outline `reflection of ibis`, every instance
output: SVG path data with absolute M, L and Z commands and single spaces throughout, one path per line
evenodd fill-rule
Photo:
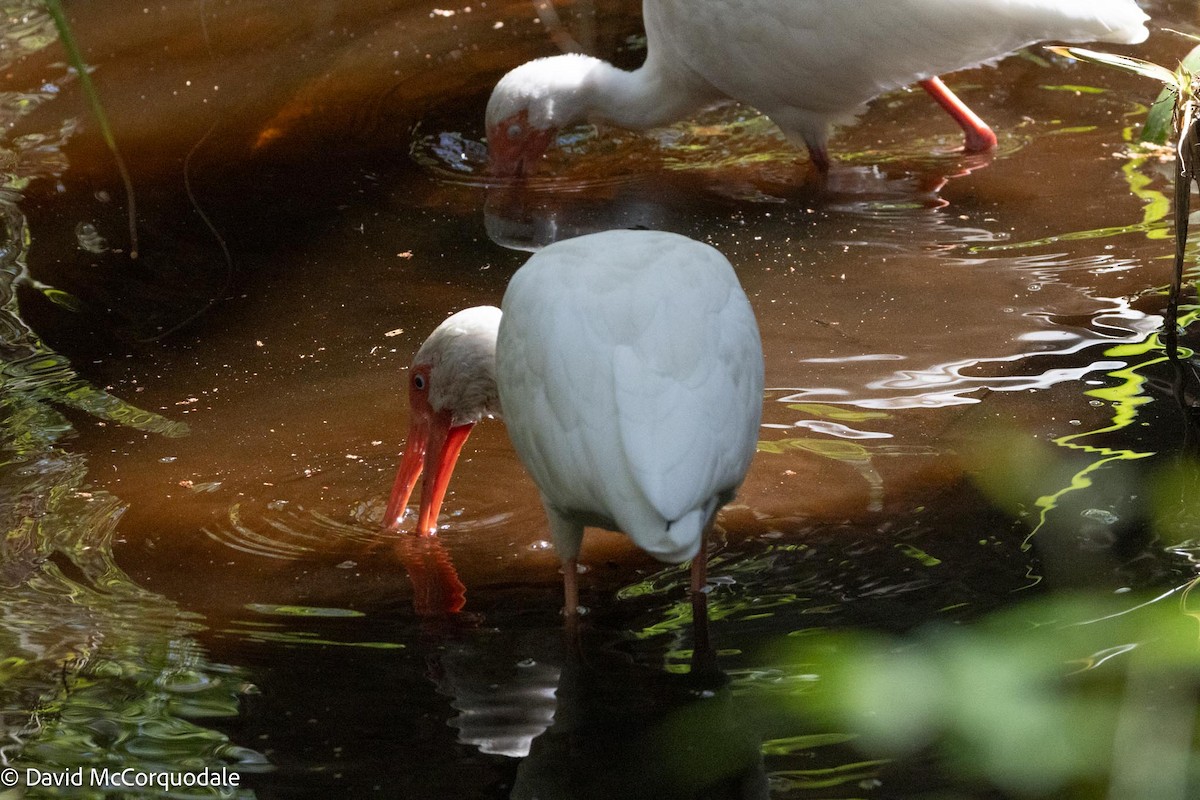
M 425 470 L 417 531 L 431 534 L 458 453 L 474 424 L 484 416 L 503 416 L 517 453 L 538 486 L 563 567 L 568 614 L 577 607 L 576 562 L 585 525 L 622 531 L 657 559 L 675 564 L 692 558 L 692 588 L 701 588 L 704 578 L 703 539 L 718 509 L 732 498 L 743 479 L 755 449 L 762 402 L 763 360 L 755 317 L 728 261 L 713 248 L 676 234 L 646 231 L 610 231 L 558 242 L 535 254 L 513 277 L 500 309 L 479 306 L 452 315 L 431 334 L 415 356 L 409 378 L 411 421 L 408 443 L 386 513 L 386 525 L 398 525 L 418 476 Z
M 648 55 L 642 67 L 629 73 L 590 56 L 571 54 L 534 60 L 512 70 L 497 85 L 487 106 L 487 135 L 494 170 L 505 175 L 530 173 L 559 128 L 588 120 L 627 128 L 642 129 L 675 122 L 717 102 L 732 99 L 751 105 L 772 119 L 793 143 L 807 145 L 812 162 L 823 171 L 828 168 L 827 142 L 830 126 L 851 120 L 874 97 L 918 81 L 964 130 L 967 150 L 987 150 L 997 142 L 994 133 L 936 77 L 993 60 L 1029 45 L 1046 40 L 1134 43 L 1146 40 L 1145 15 L 1133 0 L 703 0 L 643 0 Z

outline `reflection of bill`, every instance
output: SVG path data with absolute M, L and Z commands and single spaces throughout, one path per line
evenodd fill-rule
M 403 536 L 396 540 L 396 550 L 406 569 L 412 586 L 414 611 L 421 616 L 433 616 L 458 613 L 463 610 L 466 602 L 466 591 L 448 552 L 437 536 Z

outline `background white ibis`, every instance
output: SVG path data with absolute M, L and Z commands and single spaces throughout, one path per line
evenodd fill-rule
M 719 508 L 734 497 L 755 452 L 762 407 L 763 365 L 761 343 L 753 312 L 729 262 L 713 248 L 680 235 L 653 231 L 607 231 L 554 243 L 534 255 L 513 276 L 499 309 L 481 306 L 454 313 L 433 332 L 415 355 L 408 382 L 412 427 L 386 512 L 385 525 L 398 526 L 417 477 L 425 470 L 417 532 L 432 533 L 455 460 L 472 426 L 484 416 L 503 416 L 518 455 L 539 488 L 556 548 L 563 561 L 567 614 L 577 609 L 576 562 L 585 525 L 621 531 L 654 557 L 673 564 L 692 559 L 692 589 L 701 590 L 704 580 L 703 539 Z
M 771 118 L 793 143 L 807 145 L 812 162 L 823 172 L 828 166 L 827 142 L 831 125 L 851 121 L 869 99 L 918 81 L 964 130 L 967 150 L 987 150 L 997 142 L 994 133 L 941 82 L 937 75 L 979 65 L 1041 41 L 1138 43 L 1147 39 L 1146 16 L 1133 0 L 703 0 L 643 0 L 648 55 L 642 67 L 629 73 L 590 56 L 571 54 L 533 60 L 509 72 L 498 82 L 487 105 L 486 124 L 493 171 L 506 176 L 530 173 L 559 128 L 587 120 L 640 130 L 674 122 L 717 102 L 730 99 L 746 103 Z

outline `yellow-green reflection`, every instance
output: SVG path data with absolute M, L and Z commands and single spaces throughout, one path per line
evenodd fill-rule
M 1107 357 L 1131 359 L 1143 359 L 1124 368 L 1110 372 L 1108 376 L 1119 381 L 1116 385 L 1087 391 L 1083 394 L 1107 402 L 1113 410 L 1110 425 L 1093 430 L 1056 438 L 1052 442 L 1059 446 L 1098 457 L 1073 475 L 1068 485 L 1051 494 L 1038 497 L 1033 503 L 1038 511 L 1037 521 L 1026 540 L 1026 545 L 1046 525 L 1048 517 L 1068 493 L 1084 490 L 1091 486 L 1094 473 L 1111 463 L 1119 461 L 1132 461 L 1154 456 L 1154 452 L 1109 447 L 1091 444 L 1085 441 L 1090 437 L 1118 432 L 1132 425 L 1137 417 L 1138 409 L 1153 400 L 1145 391 L 1146 379 L 1142 371 L 1165 360 L 1157 334 L 1153 334 L 1141 343 L 1115 346 L 1105 351 Z
M 840 406 L 817 403 L 797 403 L 788 405 L 787 408 L 803 412 L 809 415 L 849 422 L 860 422 L 873 419 L 887 419 L 892 416 L 887 412 L 871 410 L 862 410 Z
M 884 488 L 883 478 L 873 463 L 874 453 L 889 452 L 889 446 L 869 447 L 859 443 L 840 439 L 830 439 L 799 437 L 757 442 L 757 451 L 761 453 L 781 453 L 791 450 L 801 450 L 826 458 L 844 463 L 856 470 L 866 483 L 868 488 L 867 511 L 877 511 L 882 508 Z
M 247 609 L 261 614 L 283 616 L 340 618 L 345 617 L 361 617 L 365 615 L 361 612 L 349 609 L 287 605 L 252 603 L 246 605 Z
M 224 633 L 251 641 L 281 643 L 291 645 L 332 646 L 371 649 L 403 649 L 406 645 L 395 642 L 363 641 L 343 641 L 324 638 L 313 632 L 305 631 L 276 631 L 253 628 L 248 630 L 233 628 L 222 631 Z
M 1152 168 L 1162 160 L 1161 148 L 1136 144 L 1134 125 L 1123 130 L 1123 137 L 1129 146 L 1121 171 L 1131 194 L 1143 202 L 1142 220 L 1136 223 L 1060 233 L 1027 241 L 980 245 L 971 248 L 972 253 L 996 252 L 1034 248 L 1072 241 L 1082 241 L 1107 238 L 1134 233 L 1142 234 L 1145 238 L 1153 240 L 1172 238 L 1171 203 L 1167 195 L 1155 187 L 1156 180 L 1162 176 L 1153 174 Z M 1140 105 L 1126 116 L 1142 117 L 1146 112 L 1148 107 Z
M 1104 357 L 1123 360 L 1127 366 L 1106 373 L 1113 385 L 1086 390 L 1083 394 L 1110 409 L 1107 425 L 1051 439 L 1054 446 L 1086 457 L 1083 465 L 1068 460 L 1051 449 L 1015 431 L 994 431 L 973 441 L 978 481 L 995 500 L 1015 514 L 1029 497 L 1036 516 L 1023 546 L 1028 547 L 1034 538 L 1050 524 L 1054 512 L 1061 507 L 1068 496 L 1091 489 L 1098 472 L 1116 463 L 1139 461 L 1156 455 L 1158 451 L 1115 446 L 1104 443 L 1138 423 L 1140 410 L 1156 400 L 1147 389 L 1148 376 L 1153 369 L 1164 365 L 1169 359 L 1157 332 L 1140 342 L 1113 346 L 1104 351 Z M 1046 493 L 1042 488 L 1048 484 L 1058 487 Z M 1123 495 L 1136 494 L 1131 486 Z
M 681 598 L 665 607 L 654 622 L 632 633 L 636 638 L 644 639 L 690 630 L 693 620 L 693 607 L 686 595 L 686 588 L 689 584 L 689 567 L 685 565 L 665 568 L 641 581 L 622 588 L 617 594 L 618 599 L 629 600 L 648 595 L 668 595 Z M 752 593 L 719 591 L 710 594 L 707 605 L 707 618 L 714 622 L 730 620 L 748 621 L 770 616 L 777 608 L 807 603 L 808 599 L 785 587 L 778 591 L 760 591 Z M 734 559 L 721 555 L 710 557 L 708 564 L 709 574 L 722 583 L 750 585 L 783 554 L 805 549 L 805 545 L 781 544 L 770 545 L 755 556 L 744 556 Z M 797 584 L 802 583 L 806 576 L 797 576 Z

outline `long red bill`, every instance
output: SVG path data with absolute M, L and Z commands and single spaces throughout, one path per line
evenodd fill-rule
M 455 426 L 450 424 L 450 414 L 444 413 L 433 417 L 415 416 L 410 427 L 405 454 L 398 469 L 384 517 L 384 526 L 389 529 L 399 527 L 416 482 L 424 471 L 425 479 L 422 488 L 417 530 L 418 535 L 430 535 L 436 531 L 437 518 L 457 459 L 474 423 Z
M 384 517 L 384 528 L 397 528 L 406 511 L 407 505 L 414 487 L 422 472 L 430 430 L 429 420 L 414 416 L 406 442 L 406 449 L 395 478 Z
M 422 489 L 417 531 L 420 535 L 430 535 L 436 531 L 437 518 L 455 465 L 463 446 L 469 435 L 474 423 L 452 426 L 447 422 L 440 424 L 436 419 L 430 429 L 430 440 L 425 456 L 425 478 Z

